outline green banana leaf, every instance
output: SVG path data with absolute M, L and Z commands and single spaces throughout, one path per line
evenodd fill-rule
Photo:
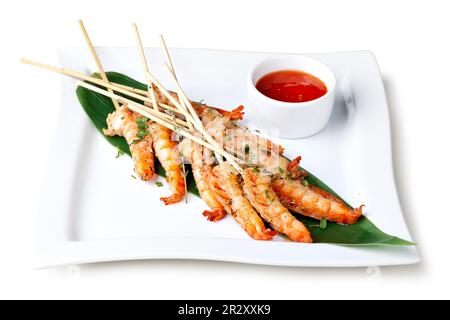
M 350 225 L 344 225 L 328 222 L 325 228 L 321 228 L 319 221 L 296 214 L 296 217 L 304 223 L 310 231 L 315 243 L 329 243 L 347 245 L 382 245 L 405 246 L 415 245 L 414 243 L 386 234 L 379 229 L 367 218 L 363 216 L 356 224 Z M 109 143 L 130 155 L 129 148 L 124 138 L 115 136 L 113 137 L 103 135 L 102 129 L 107 127 L 106 119 L 108 114 L 114 111 L 114 107 L 112 103 L 111 99 L 82 87 L 78 87 L 76 91 L 78 99 L 87 115 L 93 124 Z M 125 75 L 114 72 L 107 72 L 107 76 L 109 81 L 143 90 L 147 90 L 147 85 L 139 82 Z M 303 168 L 308 173 L 307 182 L 328 192 L 340 199 L 343 199 L 323 182 Z M 199 194 L 189 167 L 187 165 L 188 174 L 187 179 L 189 192 L 198 196 Z M 155 167 L 157 174 L 164 176 L 164 170 L 157 160 Z

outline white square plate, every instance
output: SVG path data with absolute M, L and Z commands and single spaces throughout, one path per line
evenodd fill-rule
M 73 81 L 65 78 L 62 85 L 61 112 L 55 142 L 51 151 L 49 169 L 45 179 L 39 223 L 38 266 L 43 267 L 94 262 L 136 259 L 199 259 L 288 266 L 362 266 L 411 264 L 420 261 L 415 247 L 349 246 L 322 244 L 303 244 L 285 241 L 280 238 L 268 242 L 251 240 L 230 217 L 216 223 L 208 222 L 201 214 L 206 207 L 200 199 L 190 194 L 188 204 L 182 203 L 164 207 L 158 197 L 168 194 L 168 189 L 155 187 L 154 182 L 146 183 L 132 178 L 132 161 L 127 157 L 115 158 L 115 149 L 106 142 L 90 123 L 78 102 Z M 282 140 L 289 158 L 299 154 L 303 157 L 302 165 L 323 180 L 352 205 L 366 204 L 365 213 L 382 231 L 406 239 L 411 239 L 401 211 L 393 178 L 388 110 L 382 82 L 375 59 L 370 52 L 348 52 L 311 55 L 327 63 L 334 71 L 338 80 L 337 100 L 329 125 L 316 136 L 300 140 Z M 253 64 L 273 54 L 189 49 L 172 49 L 172 55 L 179 78 L 190 98 L 196 100 L 204 99 L 208 104 L 230 109 L 246 102 L 245 78 Z M 137 79 L 143 79 L 136 48 L 99 48 L 98 52 L 106 69 L 120 72 Z M 88 65 L 95 69 L 86 48 L 67 48 L 59 51 L 60 65 L 84 72 Z M 163 58 L 159 49 L 148 49 L 153 71 L 167 84 L 170 84 L 162 68 Z M 251 108 L 247 107 L 246 114 L 251 126 Z

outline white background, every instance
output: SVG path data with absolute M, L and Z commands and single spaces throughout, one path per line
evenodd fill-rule
M 0 131 L 3 138 L 0 161 L 0 298 L 286 298 L 449 298 L 450 273 L 449 236 L 448 227 L 450 212 L 449 196 L 450 130 L 449 76 L 450 72 L 450 10 L 445 1 L 325 1 L 321 0 L 223 1 L 42 1 L 16 1 L 3 4 L 0 12 L 1 38 L 1 96 Z M 377 57 L 385 83 L 391 115 L 395 173 L 403 209 L 414 239 L 420 244 L 421 264 L 403 267 L 340 269 L 281 268 L 212 262 L 180 261 L 151 261 L 108 263 L 47 270 L 33 270 L 35 227 L 39 190 L 50 142 L 55 126 L 58 104 L 58 76 L 36 71 L 19 64 L 21 56 L 54 63 L 57 47 L 85 45 L 76 22 L 82 17 L 95 44 L 134 46 L 129 24 L 136 22 L 147 35 L 153 32 L 155 41 L 146 45 L 156 45 L 157 33 L 164 33 L 170 46 L 240 50 L 287 52 L 325 52 L 370 49 Z

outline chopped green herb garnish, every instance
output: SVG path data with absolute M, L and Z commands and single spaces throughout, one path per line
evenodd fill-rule
M 148 119 L 144 117 L 140 118 L 138 118 L 136 119 L 136 123 L 139 129 L 136 136 L 141 140 L 145 138 L 147 136 L 148 132 Z
M 115 158 L 118 158 L 124 154 L 124 153 L 117 145 L 116 150 L 117 148 L 117 154 Z
M 136 176 L 132 175 L 131 176 L 133 179 L 137 179 Z
M 303 179 L 302 184 L 306 187 L 310 186 L 309 185 L 309 184 L 306 179 Z
M 278 167 L 278 171 L 282 176 L 284 173 L 284 169 L 280 167 Z
M 264 193 L 267 200 L 269 200 L 269 204 L 271 204 L 275 199 L 276 198 L 271 198 L 268 190 L 265 190 Z
M 325 229 L 327 228 L 327 221 L 323 216 L 320 221 L 319 228 L 324 230 Z
M 140 129 L 137 134 L 136 136 L 141 140 L 145 138 L 147 136 L 148 132 L 148 131 L 144 129 Z
M 142 118 L 137 118 L 136 121 L 137 124 L 139 129 L 147 129 L 148 127 L 148 119 L 144 117 Z
M 260 171 L 258 167 L 253 167 L 252 171 L 255 173 L 259 173 Z
M 133 140 L 131 144 L 133 145 L 141 141 L 141 139 L 137 139 Z
M 163 183 L 158 181 L 154 183 L 157 185 L 155 186 L 159 187 L 163 187 Z

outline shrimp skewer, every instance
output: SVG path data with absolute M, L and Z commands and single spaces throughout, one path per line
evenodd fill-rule
M 284 205 L 291 210 L 306 216 L 320 220 L 324 218 L 329 221 L 344 224 L 355 224 L 362 215 L 362 206 L 355 209 L 350 208 L 339 199 L 319 188 L 308 184 L 305 179 L 307 173 L 298 167 L 301 157 L 299 156 L 288 164 L 287 169 L 290 179 L 278 176 L 272 183 L 273 188 Z
M 244 192 L 252 205 L 267 222 L 277 231 L 284 234 L 294 241 L 298 242 L 311 243 L 312 239 L 310 233 L 303 223 L 296 219 L 280 201 L 271 186 L 271 177 L 267 175 L 263 175 L 258 171 L 248 167 L 244 172 Z
M 199 116 L 201 119 L 206 131 L 228 152 L 237 156 L 249 164 L 257 164 L 269 168 L 272 174 L 278 173 L 280 165 L 287 167 L 288 161 L 280 155 L 283 151 L 283 148 L 266 139 L 252 133 L 246 128 L 236 126 L 228 115 L 224 115 L 216 109 L 208 108 L 202 110 Z
M 244 106 L 241 105 L 231 111 L 229 111 L 215 107 L 213 107 L 199 103 L 195 102 L 192 102 L 192 104 L 197 113 L 200 117 L 209 109 L 212 109 L 216 111 L 221 115 L 225 117 L 227 117 L 232 121 L 242 120 L 245 113 L 243 112 Z
M 272 186 L 282 203 L 291 210 L 298 213 L 312 218 L 319 219 L 325 218 L 327 220 L 342 224 L 355 224 L 362 215 L 362 206 L 355 209 L 351 209 L 335 197 L 316 187 L 306 185 L 300 180 L 290 180 L 277 178 L 273 181 Z
M 242 111 L 244 108 L 242 105 L 230 111 L 210 106 L 198 102 L 190 101 L 193 107 L 197 114 L 201 117 L 204 112 L 208 110 L 213 110 L 217 111 L 220 115 L 228 117 L 232 121 L 242 120 L 243 118 L 244 112 Z M 162 94 L 158 87 L 154 88 L 155 97 L 158 102 L 171 107 L 176 108 L 172 103 L 166 96 Z M 179 102 L 178 94 L 169 90 L 169 94 Z
M 244 196 L 242 188 L 239 182 L 239 174 L 233 166 L 227 162 L 223 162 L 212 169 L 212 178 L 210 182 L 212 187 L 216 194 L 217 199 L 221 202 L 226 211 L 231 214 L 238 223 L 247 233 L 251 238 L 258 240 L 271 240 L 276 233 L 272 230 L 266 228 L 262 219 L 253 208 L 248 199 Z
M 201 197 L 212 211 L 206 210 L 202 213 L 209 221 L 217 221 L 223 218 L 227 214 L 223 206 L 219 201 L 210 184 L 214 160 L 214 158 L 211 151 L 204 148 L 200 145 L 188 139 L 184 139 L 179 145 L 179 148 L 185 159 L 190 162 L 195 182 L 198 190 Z
M 166 173 L 166 179 L 173 194 L 168 197 L 162 197 L 161 200 L 167 205 L 178 202 L 185 196 L 186 190 L 185 178 L 181 166 L 181 160 L 177 149 L 178 142 L 172 139 L 172 131 L 169 129 L 157 123 L 151 123 L 149 126 L 149 132 L 153 140 L 153 146 L 155 153 Z
M 249 130 L 248 128 L 239 126 L 233 126 L 235 127 L 228 128 L 227 131 L 226 143 L 225 148 L 230 151 L 241 156 L 242 157 L 248 153 L 247 150 L 262 150 L 268 153 L 273 153 L 277 155 L 283 154 L 284 148 L 279 145 L 274 143 L 270 140 L 254 133 Z
M 154 157 L 152 147 L 152 138 L 148 135 L 142 136 L 142 131 L 139 126 L 143 128 L 148 126 L 148 121 L 143 117 L 137 115 L 128 109 L 126 106 L 122 105 L 114 112 L 108 115 L 107 120 L 108 128 L 103 130 L 104 134 L 108 136 L 123 136 L 128 143 L 134 164 L 134 169 L 136 173 L 142 180 L 147 181 L 153 177 L 154 173 Z

